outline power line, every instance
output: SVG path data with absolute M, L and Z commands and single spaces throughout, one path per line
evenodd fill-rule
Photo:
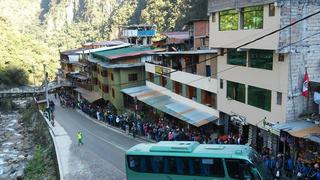
M 283 27 L 273 31 L 255 39 L 238 46 L 233 49 L 238 49 L 253 43 L 272 35 L 276 33 L 286 29 L 296 24 L 312 17 L 318 14 L 320 14 L 320 10 L 316 12 L 311 14 L 294 22 L 287 25 Z M 189 65 L 184 67 L 179 70 L 176 69 L 172 71 L 161 74 L 155 74 L 157 77 L 166 76 L 171 74 L 175 72 L 181 71 L 193 66 L 199 64 L 206 62 L 210 60 L 217 60 L 214 58 L 228 54 L 228 49 L 226 52 L 222 51 L 222 52 L 212 57 L 208 58 L 205 59 L 196 63 L 193 63 Z M 124 83 L 114 84 L 110 84 L 114 86 L 119 86 L 131 84 L 135 83 L 144 82 L 147 80 L 151 80 L 149 78 L 145 78 L 145 79 L 137 81 Z M 239 65 L 234 65 L 234 66 L 220 71 L 211 75 L 211 76 L 221 74 L 219 73 L 225 72 L 240 66 L 241 67 L 243 67 Z M 209 78 L 207 77 L 201 77 L 203 78 L 199 78 L 199 80 L 206 78 Z M 191 81 L 194 82 L 195 82 L 195 80 Z

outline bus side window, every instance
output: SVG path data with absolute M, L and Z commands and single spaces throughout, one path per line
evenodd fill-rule
M 148 172 L 148 167 L 150 167 L 148 161 L 149 163 L 149 157 L 143 156 L 139 156 L 140 164 L 139 171 L 142 172 Z
M 226 164 L 228 173 L 231 178 L 236 179 L 253 180 L 255 179 L 254 176 L 253 172 L 251 171 L 250 164 L 246 161 L 238 159 L 225 159 Z
M 183 158 L 177 157 L 176 160 L 176 164 L 177 174 L 184 174 L 185 172 L 185 170 L 186 166 L 184 161 L 186 160 Z
M 200 167 L 201 159 L 199 158 L 189 158 L 187 159 L 188 165 L 189 172 L 188 170 L 186 174 L 193 176 L 196 175 L 200 175 Z
M 128 160 L 129 168 L 135 171 L 137 171 L 137 167 L 139 167 L 139 163 L 138 158 L 137 156 L 128 156 Z
M 155 173 L 162 173 L 163 157 L 159 156 L 155 156 L 151 157 L 151 162 L 152 172 Z
M 176 158 L 174 157 L 164 157 L 164 173 L 170 174 L 174 174 L 178 173 L 176 171 Z
M 217 158 L 204 158 L 202 159 L 201 168 L 201 175 L 204 176 L 220 177 L 224 177 L 225 176 L 223 167 L 222 160 Z
M 228 173 L 231 178 L 236 179 L 241 179 L 240 172 L 239 161 L 235 159 L 225 159 L 225 161 L 227 168 Z

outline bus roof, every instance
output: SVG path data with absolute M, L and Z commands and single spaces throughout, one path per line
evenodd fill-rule
M 127 151 L 127 155 L 150 155 L 175 156 L 198 157 L 208 157 L 213 158 L 217 157 L 222 158 L 231 158 L 248 159 L 249 154 L 252 149 L 251 147 L 243 145 L 216 144 L 199 144 L 198 142 L 188 141 L 162 141 L 157 143 L 142 143 L 135 146 L 131 148 Z

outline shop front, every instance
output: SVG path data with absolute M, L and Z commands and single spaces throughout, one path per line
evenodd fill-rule
M 320 126 L 314 123 L 303 120 L 295 121 L 286 123 L 278 124 L 273 127 L 280 130 L 279 152 L 284 154 L 289 155 L 297 162 L 305 163 L 310 166 L 316 163 L 320 163 Z

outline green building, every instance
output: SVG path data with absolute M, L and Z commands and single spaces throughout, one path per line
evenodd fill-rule
M 94 91 L 101 95 L 104 100 L 110 102 L 114 107 L 117 111 L 118 114 L 124 112 L 123 95 L 121 92 L 121 89 L 132 87 L 140 86 L 145 84 L 145 69 L 144 62 L 151 60 L 152 54 L 156 52 L 163 51 L 162 49 L 154 49 L 150 47 L 127 47 L 116 49 L 101 51 L 90 54 L 88 61 L 95 65 L 92 71 L 92 77 L 93 81 Z

